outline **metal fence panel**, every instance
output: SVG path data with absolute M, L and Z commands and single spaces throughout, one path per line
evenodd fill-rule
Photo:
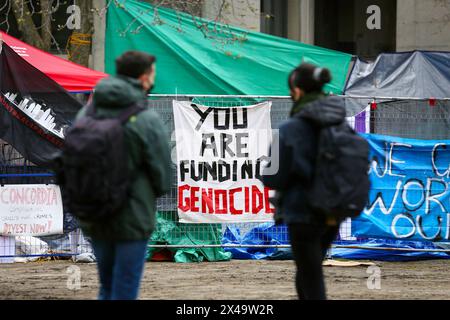
M 172 186 L 168 194 L 158 199 L 157 204 L 160 220 L 171 224 L 160 224 L 154 235 L 154 239 L 163 234 L 167 237 L 175 239 L 189 239 L 183 244 L 172 245 L 168 242 L 153 241 L 151 246 L 156 247 L 269 247 L 289 247 L 286 225 L 274 227 L 272 223 L 199 224 L 178 224 L 177 207 L 177 185 L 176 168 L 173 163 L 171 182 Z M 380 102 L 375 110 L 370 110 L 370 132 L 387 135 L 421 139 L 449 139 L 450 125 L 450 101 L 437 100 L 432 106 L 427 100 L 396 100 Z M 91 252 L 89 239 L 84 238 L 72 217 L 66 213 L 64 224 L 65 234 L 38 238 L 22 237 L 15 242 L 15 250 L 10 250 L 12 244 L 0 236 L 0 252 L 14 252 L 14 255 L 3 255 L 2 260 L 13 256 L 41 256 L 64 255 L 73 256 L 78 254 Z M 200 104 L 213 107 L 225 107 L 250 105 L 266 101 L 272 101 L 271 119 L 273 128 L 277 128 L 288 116 L 292 105 L 289 97 L 224 96 L 160 96 L 152 96 L 149 101 L 150 107 L 158 113 L 171 134 L 174 130 L 172 101 L 176 99 L 184 101 L 188 100 Z M 28 162 L 13 148 L 5 142 L 0 142 L 0 184 L 37 183 L 55 183 L 52 174 Z M 341 226 L 341 239 L 352 239 L 351 223 L 348 221 Z M 224 243 L 223 238 L 224 233 L 238 235 L 237 241 Z M 245 241 L 249 233 L 263 245 Z M 364 105 L 367 99 L 347 98 Z M 175 148 L 174 141 L 170 141 L 171 147 Z M 349 247 L 361 248 L 353 244 Z

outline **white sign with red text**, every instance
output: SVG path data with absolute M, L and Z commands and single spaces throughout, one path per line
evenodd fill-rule
M 209 107 L 186 101 L 173 101 L 173 107 L 175 126 L 176 151 L 178 180 L 178 209 L 179 221 L 183 223 L 199 223 L 272 222 L 274 209 L 269 202 L 272 191 L 264 187 L 259 178 L 267 161 L 272 134 L 270 114 L 271 110 L 271 102 L 266 102 L 251 106 L 221 107 Z
M 0 235 L 7 236 L 40 236 L 56 234 L 63 234 L 63 209 L 61 193 L 58 185 L 47 185 L 43 184 L 29 185 L 25 184 L 23 185 L 5 185 L 0 187 Z

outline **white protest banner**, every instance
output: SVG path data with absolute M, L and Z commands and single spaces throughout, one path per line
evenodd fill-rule
M 9 236 L 40 236 L 63 233 L 63 210 L 61 193 L 58 185 L 40 185 L 42 184 L 30 185 L 24 184 L 22 185 L 5 185 L 0 187 L 0 235 Z
M 178 209 L 179 221 L 183 223 L 262 222 L 273 221 L 274 209 L 269 202 L 269 198 L 272 194 L 271 190 L 265 188 L 259 178 L 267 161 L 272 134 L 270 116 L 271 102 L 266 102 L 255 105 L 242 107 L 227 107 L 221 108 L 204 106 L 184 101 L 173 101 L 173 107 L 175 126 L 176 149 L 178 182 Z

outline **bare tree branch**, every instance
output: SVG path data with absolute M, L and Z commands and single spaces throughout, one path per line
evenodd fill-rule
M 213 46 L 230 55 L 224 48 L 229 44 L 246 41 L 248 34 L 234 31 L 223 21 L 224 12 L 228 10 L 229 5 L 234 13 L 233 3 L 228 0 L 221 0 L 217 11 L 211 21 L 205 21 L 200 18 L 206 0 L 142 0 L 154 5 L 148 10 L 143 10 L 138 17 L 134 17 L 120 33 L 122 35 L 129 33 L 139 33 L 145 25 L 143 21 L 152 11 L 152 24 L 158 26 L 163 24 L 180 32 L 184 32 L 183 22 L 185 18 L 185 14 L 190 15 L 195 27 L 202 33 L 205 38 L 210 40 Z M 12 10 L 19 30 L 22 34 L 22 40 L 45 51 L 49 51 L 52 45 L 56 46 L 57 50 L 61 52 L 60 47 L 52 33 L 53 16 L 67 1 L 55 0 L 4 0 L 4 4 L 0 7 L 0 11 L 7 14 L 0 24 L 6 30 L 10 29 L 8 14 Z M 127 11 L 127 0 L 107 0 L 104 8 L 93 8 L 92 0 L 77 0 L 73 2 L 78 5 L 82 12 L 82 29 L 74 31 L 66 46 L 71 59 L 84 65 L 88 63 L 91 46 L 91 39 L 93 31 L 93 17 L 95 13 L 102 19 L 111 5 L 115 5 Z M 158 12 L 162 8 L 170 8 L 176 11 L 176 21 L 165 21 Z M 58 31 L 68 27 L 65 25 L 57 26 Z M 34 15 L 39 15 L 39 19 L 33 19 Z M 35 22 L 40 20 L 40 25 Z M 247 3 L 250 8 L 249 0 Z
M 49 51 L 50 47 L 46 46 L 43 40 L 37 30 L 32 18 L 31 12 L 29 10 L 28 6 L 25 1 L 17 0 L 10 0 L 12 7 L 14 15 L 16 19 L 19 31 L 22 33 L 25 42 L 26 42 L 43 50 Z
M 8 6 L 6 12 L 4 21 L 1 22 L 0 25 L 6 24 L 6 32 L 9 32 L 10 27 L 9 20 L 8 18 L 11 10 L 11 5 L 10 1 L 6 1 L 5 6 L 3 6 L 0 10 L 1 11 L 3 11 L 4 10 L 6 6 Z

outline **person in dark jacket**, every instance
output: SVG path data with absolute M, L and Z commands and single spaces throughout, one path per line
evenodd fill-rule
M 99 299 L 118 299 L 123 300 L 134 299 L 138 297 L 140 282 L 143 272 L 147 250 L 147 242 L 155 227 L 156 199 L 169 191 L 170 183 L 171 161 L 168 136 L 164 124 L 155 112 L 148 108 L 131 117 L 124 126 L 125 140 L 128 152 L 128 162 L 129 172 L 133 173 L 128 202 L 120 212 L 111 219 L 101 223 L 80 221 L 80 225 L 84 233 L 92 239 L 92 244 L 97 261 L 100 283 Z M 99 82 L 95 88 L 92 101 L 99 116 L 112 117 L 119 115 L 126 107 L 139 102 L 141 106 L 146 104 L 147 94 L 153 86 L 155 75 L 155 58 L 142 52 L 129 51 L 116 59 L 117 76 L 112 76 Z M 82 117 L 86 114 L 86 106 L 78 113 L 77 118 Z
M 264 185 L 276 191 L 277 198 L 275 220 L 282 221 L 288 225 L 290 240 L 294 259 L 297 267 L 296 280 L 296 289 L 300 299 L 327 299 L 323 277 L 322 262 L 331 243 L 337 236 L 340 222 L 330 218 L 311 209 L 308 205 L 306 194 L 313 177 L 317 150 L 319 128 L 324 125 L 340 123 L 345 120 L 345 108 L 341 98 L 334 96 L 326 96 L 322 91 L 323 86 L 331 80 L 331 74 L 327 69 L 304 63 L 292 71 L 288 79 L 291 97 L 294 103 L 290 114 L 290 118 L 279 127 L 279 169 L 275 175 L 263 174 L 263 181 Z

